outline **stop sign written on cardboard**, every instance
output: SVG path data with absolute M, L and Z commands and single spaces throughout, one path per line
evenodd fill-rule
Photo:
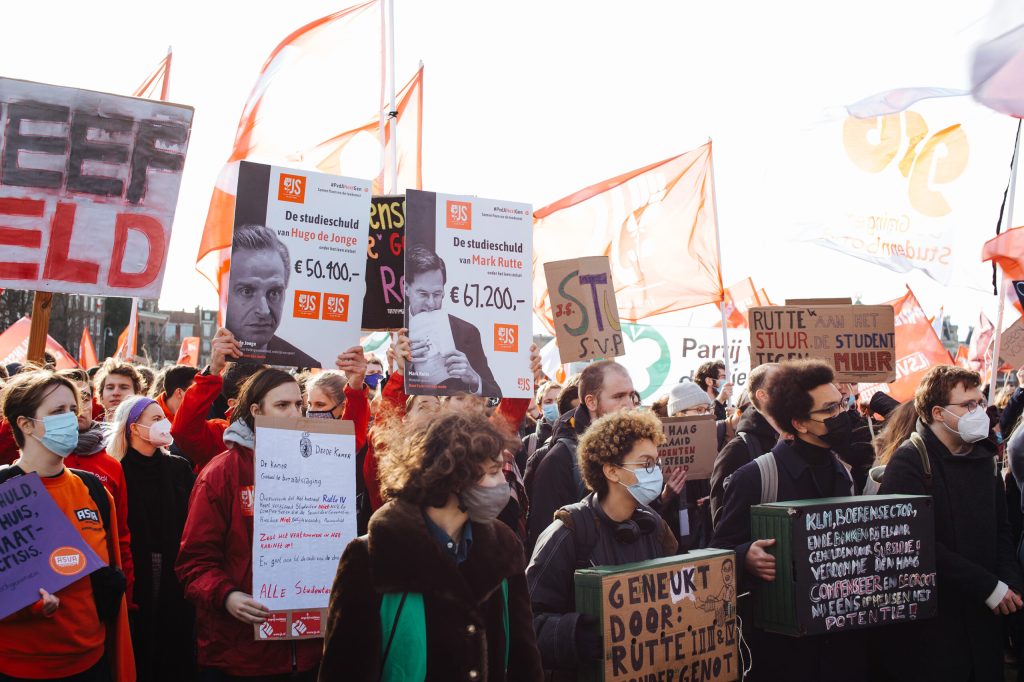
M 57 86 L 0 78 L 0 103 L 2 147 L 0 158 L 0 287 L 43 290 L 56 292 L 151 297 L 159 296 L 193 114 L 190 107 Z

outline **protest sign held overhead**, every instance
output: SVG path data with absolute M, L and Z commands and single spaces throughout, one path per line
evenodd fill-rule
M 370 181 L 245 162 L 240 164 L 225 325 L 240 342 L 244 360 L 280 366 L 332 368 L 339 353 L 359 342 L 365 286 L 366 249 L 370 207 Z
M 775 556 L 778 573 L 774 581 L 760 583 L 755 593 L 755 620 L 758 626 L 770 631 L 797 636 L 846 631 L 929 618 L 937 614 L 935 539 L 932 498 L 924 496 L 885 495 L 782 502 L 752 506 L 752 539 L 776 539 L 776 545 L 769 551 Z
M 1009 365 L 1014 369 L 1024 366 L 1024 318 L 1020 318 L 1004 331 L 1003 331 L 1000 343 L 1000 357 L 1002 362 Z
M 579 679 L 589 682 L 632 682 L 638 680 L 738 680 L 741 670 L 737 646 L 739 639 L 736 614 L 736 576 L 735 553 L 723 550 L 698 550 L 686 554 L 630 564 L 583 569 L 575 572 L 575 602 L 579 612 L 596 618 L 603 643 L 601 660 L 581 669 Z
M 45 488 L 37 473 L 17 476 L 0 485 L 0 561 L 0 619 L 5 617 L 40 600 L 40 588 L 53 594 L 106 565 L 83 538 Z M 86 509 L 82 513 L 96 514 L 92 509 Z
M 688 472 L 687 480 L 709 479 L 718 450 L 716 421 L 713 416 L 668 417 L 661 420 L 666 443 L 658 447 L 658 455 L 662 461 L 661 470 L 666 474 L 679 467 Z
M 274 613 L 274 617 L 256 628 L 256 639 L 296 639 L 322 637 L 331 588 L 342 550 L 357 535 L 356 514 L 356 449 L 352 422 L 306 418 L 294 419 L 261 416 L 256 418 L 255 485 L 251 500 L 253 507 L 253 597 Z
M 191 107 L 0 77 L 0 112 L 3 122 L 4 149 L 0 163 L 0 211 L 4 227 L 1 235 L 0 287 L 70 293 L 157 298 L 160 294 L 193 114 Z
M 889 382 L 895 379 L 895 337 L 894 314 L 892 306 L 837 305 L 813 305 L 807 306 L 753 307 L 750 312 L 751 368 L 765 363 L 804 358 L 820 359 L 835 369 L 835 380 L 839 382 Z
M 362 330 L 396 330 L 404 327 L 404 257 L 405 235 L 405 196 L 376 196 L 371 199 L 370 222 L 366 266 L 366 293 L 363 306 Z
M 544 268 L 560 357 L 563 363 L 579 362 L 596 358 L 608 359 L 626 354 L 625 350 L 608 256 L 593 256 L 544 263 Z
M 406 200 L 407 238 L 405 258 L 406 296 L 406 315 L 413 360 L 406 374 L 405 389 L 411 395 L 448 395 L 465 392 L 491 397 L 532 397 L 533 380 L 529 373 L 529 350 L 532 326 L 530 265 L 531 261 L 532 213 L 528 204 L 409 190 Z

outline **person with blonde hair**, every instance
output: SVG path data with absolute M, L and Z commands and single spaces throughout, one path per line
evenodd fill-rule
M 122 463 L 128 494 L 128 525 L 131 532 L 131 549 L 136 571 L 132 602 L 138 609 L 132 613 L 133 643 L 140 682 L 170 682 L 192 678 L 195 674 L 193 635 L 194 614 L 174 570 L 195 476 L 188 460 L 171 454 L 165 449 L 171 445 L 170 424 L 161 405 L 153 398 L 134 395 L 118 405 L 108 425 L 107 453 Z

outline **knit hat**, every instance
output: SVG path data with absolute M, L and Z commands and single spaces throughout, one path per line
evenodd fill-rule
M 667 408 L 669 416 L 673 416 L 680 411 L 704 405 L 711 405 L 712 401 L 707 392 L 703 390 L 695 383 L 689 381 L 673 386 L 670 390 Z

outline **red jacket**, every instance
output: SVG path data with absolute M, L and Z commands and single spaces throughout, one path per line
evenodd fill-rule
M 321 656 L 322 640 L 261 642 L 254 640 L 254 628 L 235 619 L 226 611 L 225 602 L 231 591 L 252 592 L 252 560 L 254 467 L 252 450 L 233 443 L 231 448 L 216 457 L 200 472 L 193 489 L 176 568 L 186 596 L 196 607 L 198 661 L 201 666 L 213 667 L 234 676 L 278 675 L 293 672 L 293 652 L 297 671 L 306 671 L 317 665 Z
M 195 375 L 195 381 L 185 392 L 180 405 L 172 421 L 171 434 L 176 444 L 192 462 L 197 472 L 201 470 L 216 456 L 224 451 L 223 435 L 229 423 L 223 419 L 207 419 L 210 409 L 223 388 L 223 378 L 217 374 L 200 374 Z
M 20 457 L 20 452 L 11 427 L 9 423 L 6 419 L 0 418 L 0 465 L 10 465 Z

